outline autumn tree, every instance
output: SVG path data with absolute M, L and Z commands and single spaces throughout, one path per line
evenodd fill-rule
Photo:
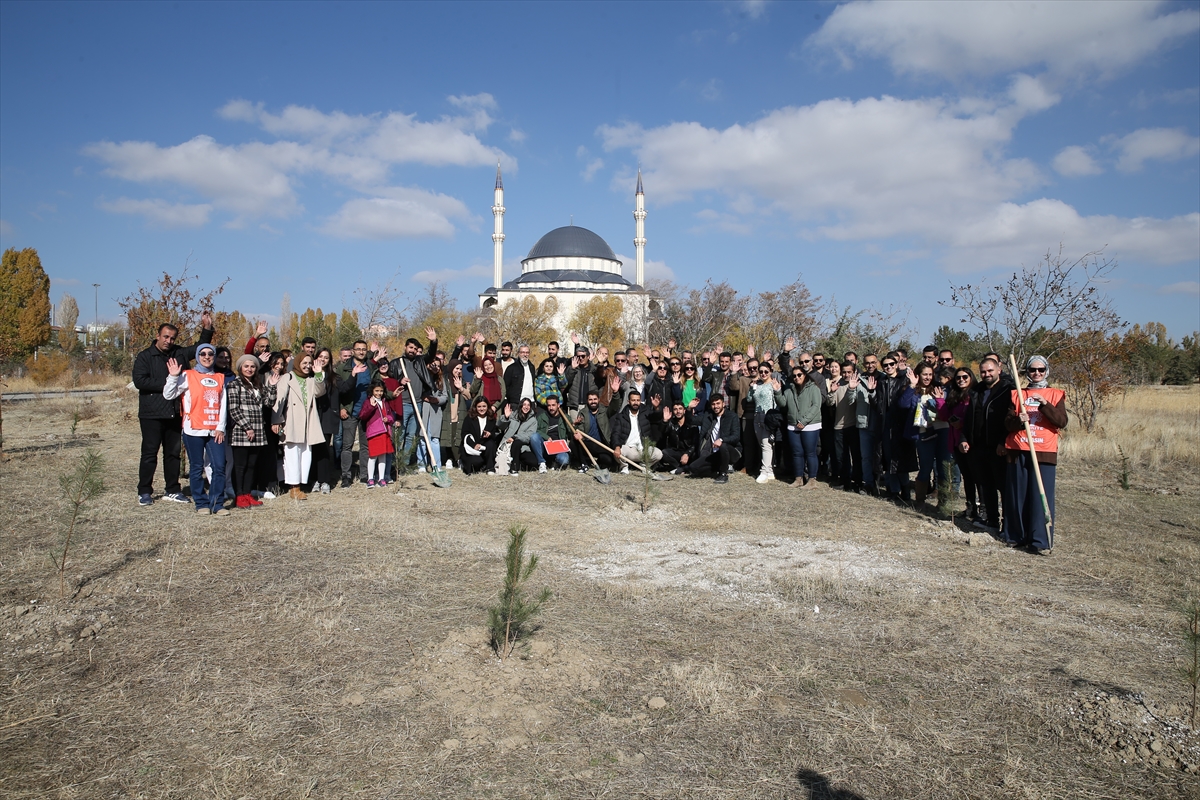
M 516 344 L 528 344 L 532 347 L 539 347 L 550 341 L 559 338 L 552 322 L 558 310 L 557 298 L 550 296 L 543 302 L 539 302 L 534 296 L 528 295 L 520 300 L 510 299 L 504 305 L 481 317 L 480 329 L 492 339 L 510 339 Z
M 337 329 L 333 340 L 338 348 L 350 347 L 353 342 L 362 338 L 363 334 L 359 321 L 358 311 L 351 309 L 343 309 L 338 320 Z
M 819 297 L 814 297 L 799 274 L 796 280 L 774 291 L 760 292 L 753 301 L 753 314 L 761 337 L 752 342 L 759 346 L 780 347 L 786 339 L 791 338 L 800 346 L 809 347 L 814 343 L 819 331 Z
M 567 323 L 568 331 L 577 332 L 588 345 L 603 345 L 613 350 L 624 347 L 626 331 L 622 321 L 625 311 L 625 304 L 621 297 L 611 294 L 594 297 L 578 305 Z
M 892 349 L 907 332 L 907 309 L 889 306 L 885 309 L 870 308 L 856 311 L 850 306 L 839 306 L 835 297 L 818 315 L 823 324 L 822 331 L 815 342 L 815 347 L 831 358 L 840 359 L 844 353 L 852 351 L 863 356 L 867 353 L 881 355 Z
M 425 328 L 433 328 L 438 332 L 440 339 L 439 345 L 449 353 L 448 343 L 452 343 L 458 335 L 470 335 L 468 328 L 473 328 L 473 320 L 458 309 L 456 301 L 447 288 L 444 282 L 435 282 L 427 285 L 425 292 L 414 299 L 405 315 L 397 337 L 401 342 L 409 337 L 423 341 Z
M 79 342 L 75 330 L 79 317 L 79 308 L 74 296 L 64 292 L 59 305 L 59 347 L 69 352 L 78 349 Z
M 235 310 L 230 312 L 218 311 L 214 313 L 214 342 L 230 347 L 235 355 L 240 353 L 245 343 L 254 334 L 254 325 L 239 311 Z
M 1076 333 L 1062 341 L 1052 366 L 1055 381 L 1064 388 L 1068 410 L 1074 414 L 1085 431 L 1090 433 L 1094 431 L 1097 419 L 1107 399 L 1120 389 L 1124 380 L 1124 372 L 1129 350 L 1118 334 L 1100 330 Z
M 43 268 L 36 249 L 26 248 L 19 251 L 9 247 L 0 258 L 0 363 L 27 355 L 50 340 L 50 306 L 49 297 L 50 281 Z
M 317 341 L 319 346 L 333 348 L 333 344 L 337 330 L 338 316 L 336 312 L 325 313 L 320 307 L 316 309 L 308 308 L 298 316 L 297 323 L 296 338 L 298 342 L 310 337 Z
M 190 273 L 190 264 L 186 263 L 177 277 L 165 271 L 156 284 L 148 288 L 139 283 L 137 291 L 117 301 L 127 318 L 129 348 L 139 350 L 148 346 L 154 339 L 161 324 L 170 323 L 179 329 L 178 342 L 192 342 L 198 338 L 200 316 L 203 311 L 211 309 L 217 296 L 222 293 L 229 279 L 224 280 L 214 288 L 205 292 L 193 284 L 199 279 Z
M 281 308 L 279 332 L 279 346 L 283 348 L 297 349 L 298 345 L 297 333 L 298 325 L 298 315 L 291 311 L 290 293 L 284 292 L 281 302 Z

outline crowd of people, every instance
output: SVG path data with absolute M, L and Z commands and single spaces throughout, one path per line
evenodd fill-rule
M 297 500 L 354 486 L 386 487 L 402 473 L 459 469 L 465 475 L 516 475 L 523 471 L 653 470 L 726 483 L 739 471 L 761 483 L 782 482 L 801 491 L 820 486 L 884 498 L 941 515 L 959 515 L 1013 546 L 1048 556 L 1051 551 L 1058 432 L 1068 424 L 1063 391 L 1048 386 L 1049 362 L 1038 355 L 1027 360 L 1022 392 L 995 352 L 972 365 L 958 363 L 952 351 L 929 346 L 910 364 L 908 352 L 827 354 L 798 349 L 789 338 L 780 352 L 678 351 L 674 340 L 665 346 L 615 350 L 587 346 L 574 334 L 565 352 L 553 341 L 535 365 L 529 344 L 490 343 L 480 334 L 458 337 L 447 355 L 434 329 L 426 329 L 427 343 L 410 338 L 394 358 L 380 345 L 360 340 L 335 352 L 306 337 L 297 351 L 274 350 L 263 322 L 239 354 L 213 344 L 212 318 L 205 313 L 198 345 L 176 345 L 177 328 L 163 324 L 154 343 L 136 357 L 134 369 L 142 434 L 139 504 L 153 504 L 152 481 L 162 451 L 166 500 L 191 504 L 199 514 L 228 515 L 230 507 L 250 509 L 284 493 Z M 180 487 L 181 440 L 188 455 L 190 499 Z

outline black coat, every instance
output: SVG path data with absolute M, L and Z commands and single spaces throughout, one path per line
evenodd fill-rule
M 722 440 L 722 446 L 729 446 L 740 452 L 741 440 L 740 421 L 734 412 L 726 410 L 719 419 L 717 438 Z M 706 440 L 710 440 L 714 426 L 718 425 L 718 418 L 709 411 L 699 416 L 700 423 L 699 430 L 699 441 L 702 447 Z
M 700 439 L 700 429 L 693 421 L 690 414 L 687 414 L 681 426 L 674 418 L 664 424 L 662 449 L 667 450 L 672 450 L 689 456 L 689 460 L 693 459 L 698 455 Z
M 1004 443 L 1008 432 L 1005 423 L 1005 418 L 1011 406 L 1011 393 L 1015 386 L 1007 375 L 1002 374 L 984 402 L 986 388 L 979 382 L 972 390 L 962 429 L 963 440 L 969 444 L 973 452 L 981 454 L 986 453 L 995 455 L 998 447 Z
M 524 379 L 522 373 L 522 369 L 527 369 L 530 377 L 530 384 L 532 388 L 536 379 L 535 367 L 531 361 L 523 365 L 519 359 L 506 368 L 504 373 L 505 395 L 505 402 L 511 405 L 515 411 L 519 407 Z M 532 393 L 529 399 L 533 399 Z
M 624 446 L 631 432 L 631 422 L 629 409 L 625 409 L 612 417 L 610 424 L 610 434 L 609 445 L 614 448 Z M 643 406 L 637 416 L 640 440 L 649 439 L 657 443 L 659 436 L 658 430 L 653 421 L 651 411 Z
M 161 351 L 153 344 L 136 355 L 131 378 L 139 393 L 139 419 L 171 419 L 180 417 L 180 406 L 177 400 L 168 401 L 162 396 L 168 375 L 167 360 L 175 358 L 186 371 L 195 355 L 196 346 L 212 342 L 213 332 L 211 328 L 201 330 L 199 343 L 185 347 L 173 344 L 166 352 Z

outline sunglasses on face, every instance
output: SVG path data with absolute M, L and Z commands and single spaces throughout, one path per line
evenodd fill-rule
M 800 363 L 805 364 L 809 364 L 813 363 L 812 359 L 800 359 Z
M 970 380 L 970 376 L 966 375 L 958 375 L 960 376 L 956 376 L 956 380 L 959 381 L 968 381 Z
M 886 368 L 890 367 L 894 367 L 896 366 L 896 362 L 892 361 L 894 362 L 883 362 L 882 366 Z
M 1047 368 L 1031 367 L 1027 369 L 1031 373 L 1045 373 Z
M 953 360 L 953 358 L 939 358 L 940 363 L 951 363 Z

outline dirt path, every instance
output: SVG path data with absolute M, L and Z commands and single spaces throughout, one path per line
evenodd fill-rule
M 79 455 L 61 435 L 70 413 L 45 402 L 8 420 L 14 459 L 0 466 L 0 496 L 4 707 L 0 715 L 0 794 L 15 797 L 732 797 L 761 798 L 1197 797 L 1200 777 L 1179 767 L 1200 764 L 1200 741 L 1179 729 L 1185 691 L 1176 674 L 1179 624 L 1170 607 L 1200 575 L 1200 512 L 1194 483 L 1175 493 L 1119 492 L 1108 477 L 1060 472 L 1060 546 L 1049 560 L 1009 551 L 982 537 L 867 498 L 822 489 L 805 494 L 736 476 L 722 495 L 707 481 L 671 481 L 647 513 L 639 511 L 643 483 L 617 476 L 609 487 L 575 474 L 455 478 L 449 491 L 409 478 L 396 494 L 362 488 L 207 520 L 165 502 L 139 510 L 128 483 L 136 468 L 137 426 L 120 397 L 78 431 L 106 452 L 115 489 L 98 501 L 68 576 L 83 584 L 75 599 L 59 600 L 46 554 L 54 539 L 53 486 Z M 543 564 L 534 580 L 555 594 L 521 656 L 499 663 L 486 646 L 483 624 L 501 578 L 500 557 L 509 523 L 525 524 Z

